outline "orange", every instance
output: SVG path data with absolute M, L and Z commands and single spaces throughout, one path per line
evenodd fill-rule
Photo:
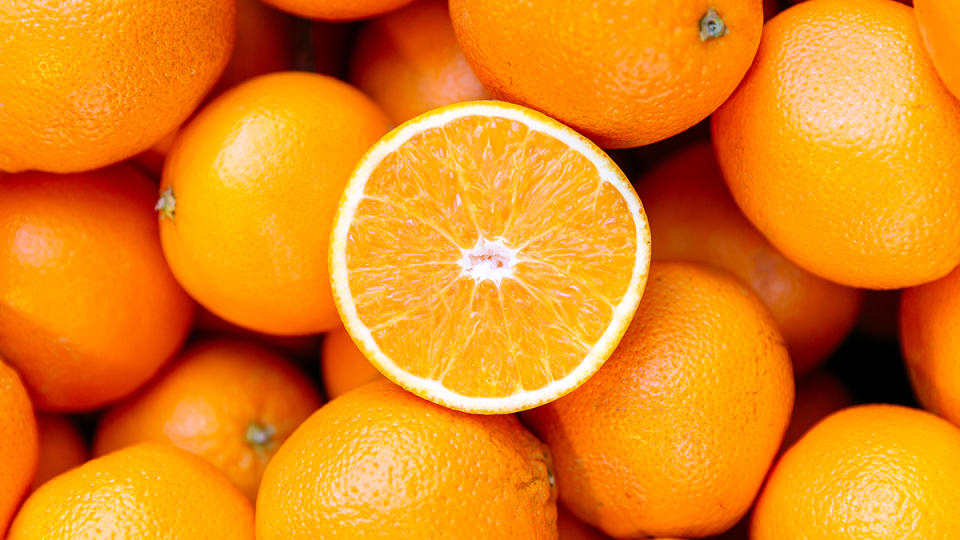
M 539 0 L 450 0 L 450 9 L 457 38 L 477 76 L 496 97 L 535 108 L 563 122 L 607 148 L 633 147 L 666 139 L 703 120 L 726 100 L 746 73 L 757 50 L 763 22 L 762 0 L 626 0 L 594 2 Z
M 203 457 L 221 471 L 250 498 L 254 500 L 263 471 L 270 459 L 291 433 L 320 406 L 319 396 L 307 378 L 286 359 L 266 349 L 243 341 L 222 339 L 202 342 L 184 351 L 177 364 L 141 392 L 110 409 L 101 420 L 94 443 L 94 454 L 100 456 L 121 448 L 145 442 L 168 443 Z
M 925 44 L 935 67 L 944 82 L 954 95 L 960 98 L 960 34 L 956 31 L 960 23 L 960 0 L 914 0 L 916 15 Z
M 268 4 L 302 17 L 338 21 L 343 21 L 367 18 L 383 14 L 408 4 L 412 0 L 263 0 Z
M 28 498 L 11 526 L 9 540 L 44 538 L 174 538 L 186 540 L 217 539 L 254 539 L 254 518 L 252 505 L 235 487 L 214 468 L 203 460 L 175 447 L 155 444 L 142 444 L 93 460 L 47 482 Z
M 550 404 L 523 414 L 526 421 L 553 452 L 561 502 L 582 520 L 617 538 L 666 537 L 702 537 L 728 530 L 747 512 L 781 443 L 793 403 L 793 385 L 788 354 L 773 320 L 761 301 L 735 279 L 708 268 L 687 263 L 653 263 L 647 288 L 634 320 L 615 353 L 601 369 L 577 390 Z
M 342 327 L 328 333 L 324 336 L 321 355 L 321 373 L 326 395 L 329 399 L 333 399 L 355 388 L 375 380 L 382 379 L 382 375 L 367 359 L 352 340 L 346 330 Z
M 817 423 L 830 414 L 853 404 L 853 399 L 848 390 L 840 380 L 826 372 L 819 372 L 812 374 L 797 383 L 796 392 L 792 416 L 783 439 L 782 449 L 786 449 L 790 447 Z
M 156 187 L 144 176 L 129 166 L 67 175 L 25 173 L 0 176 L 0 304 L 0 354 L 19 370 L 39 410 L 77 411 L 94 409 L 127 395 L 148 380 L 177 350 L 191 326 L 194 304 L 178 286 L 163 259 L 153 207 Z
M 267 467 L 257 501 L 257 539 L 338 538 L 394 539 L 400 536 L 411 538 L 518 538 L 534 540 L 556 538 L 556 506 L 549 451 L 511 416 L 474 416 L 444 408 L 423 400 L 386 381 L 377 381 L 352 391 L 321 408 L 290 437 Z
M 429 110 L 454 103 L 488 98 L 487 93 L 471 69 L 456 40 L 445 0 L 420 0 L 404 8 L 374 20 L 367 24 L 358 36 L 351 62 L 350 81 L 382 106 L 394 123 L 399 124 Z
M 50 479 L 78 466 L 86 462 L 89 457 L 89 453 L 86 442 L 75 424 L 67 416 L 54 414 L 39 414 L 36 419 L 39 432 L 39 457 L 37 471 L 31 486 L 31 490 L 35 490 Z
M 773 470 L 755 508 L 751 531 L 752 540 L 855 538 L 861 540 L 960 538 L 960 516 L 955 512 L 960 502 L 957 480 L 960 476 L 960 430 L 945 421 L 923 411 L 890 405 L 866 405 L 842 410 L 821 421 L 784 454 Z
M 859 290 L 832 283 L 803 270 L 784 257 L 745 218 L 730 197 L 709 143 L 700 143 L 676 152 L 638 181 L 638 191 L 650 221 L 654 259 L 699 262 L 728 271 L 750 286 L 770 309 L 785 339 L 795 371 L 799 375 L 808 372 L 824 361 L 848 335 L 858 316 L 862 295 Z
M 0 170 L 13 171 L 36 169 L 58 172 L 73 172 L 105 166 L 142 152 L 179 125 L 192 113 L 223 71 L 231 52 L 235 33 L 236 3 L 232 0 L 78 0 L 52 3 L 42 0 L 23 0 L 0 3 L 0 33 L 3 37 L 3 61 L 0 65 L 0 95 L 5 96 L 0 115 Z
M 212 312 L 230 322 L 261 332 L 283 335 L 300 335 L 330 330 L 340 324 L 330 290 L 327 268 L 327 240 L 342 189 L 359 158 L 388 128 L 388 119 L 374 103 L 353 87 L 329 77 L 308 73 L 286 72 L 254 78 L 215 99 L 190 122 L 177 139 L 164 168 L 161 197 L 157 205 L 164 252 L 176 278 L 193 297 Z
M 0 438 L 0 516 L 0 537 L 4 537 L 6 531 L 23 497 L 27 492 L 37 467 L 38 457 L 38 440 L 37 427 L 31 403 L 26 391 L 17 373 L 0 359 Z
M 926 409 L 940 415 L 956 424 L 960 424 L 960 365 L 957 361 L 960 350 L 960 336 L 957 331 L 960 320 L 960 268 L 938 281 L 906 290 L 902 294 L 900 309 L 900 338 L 907 369 L 918 400 Z
M 224 337 L 250 341 L 296 359 L 314 359 L 319 351 L 321 340 L 320 335 L 280 336 L 260 333 L 235 325 L 220 318 L 203 308 L 198 308 L 193 331 L 193 338 L 218 337 Z
M 862 288 L 890 289 L 916 285 L 942 277 L 960 262 L 960 104 L 940 81 L 926 53 L 911 8 L 889 0 L 809 0 L 787 10 L 767 23 L 754 65 L 738 90 L 713 117 L 714 140 L 719 162 L 735 200 L 747 216 L 777 249 L 804 269 L 833 281 Z
M 335 299 L 346 329 L 370 361 L 391 380 L 426 399 L 466 412 L 498 413 L 519 411 L 556 399 L 582 383 L 605 361 L 626 329 L 642 294 L 649 262 L 649 232 L 643 208 L 633 188 L 610 158 L 586 139 L 561 124 L 534 111 L 506 103 L 481 101 L 450 105 L 418 117 L 383 137 L 361 160 L 344 191 L 331 237 L 330 268 Z
M 558 505 L 557 512 L 557 516 L 558 540 L 606 540 L 608 537 L 588 525 L 584 524 L 571 513 L 562 506 Z

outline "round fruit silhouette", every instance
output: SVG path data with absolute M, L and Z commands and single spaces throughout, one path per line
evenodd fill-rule
M 4 36 L 3 61 L 0 65 L 0 95 L 4 96 L 0 122 L 0 170 L 13 172 L 32 169 L 60 172 L 75 172 L 110 165 L 147 149 L 186 120 L 221 75 L 233 46 L 236 22 L 236 3 L 232 0 L 80 0 L 52 3 L 41 0 L 27 0 L 0 3 L 0 35 Z
M 301 335 L 333 329 L 340 324 L 331 294 L 327 269 L 327 239 L 344 185 L 360 157 L 388 128 L 388 119 L 374 103 L 353 87 L 329 77 L 307 73 L 286 72 L 254 78 L 215 99 L 191 121 L 178 138 L 165 164 L 158 208 L 164 252 L 176 278 L 199 303 L 225 320 L 258 331 L 281 335 Z
M 103 455 L 123 447 L 145 442 L 168 443 L 203 457 L 221 471 L 251 499 L 255 499 L 262 472 L 273 455 L 291 433 L 320 406 L 319 396 L 307 378 L 286 359 L 258 346 L 241 341 L 222 339 L 202 342 L 187 349 L 173 367 L 143 391 L 110 409 L 101 421 L 96 434 L 94 449 L 95 455 Z
M 38 409 L 49 411 L 89 411 L 127 395 L 147 381 L 176 352 L 191 326 L 194 304 L 175 281 L 163 259 L 153 207 L 156 187 L 133 167 L 123 166 L 68 175 L 31 172 L 0 176 L 0 314 L 0 354 L 19 370 Z
M 943 420 L 923 411 L 890 405 L 865 405 L 842 410 L 821 421 L 784 454 L 772 471 L 754 511 L 751 532 L 752 540 L 771 540 L 805 538 L 854 538 L 868 540 L 895 538 L 960 538 L 960 518 L 955 511 L 960 501 L 956 480 L 960 475 L 960 463 L 956 458 L 960 450 L 960 430 Z
M 686 263 L 653 263 L 648 285 L 633 322 L 614 354 L 594 376 L 576 390 L 554 402 L 524 413 L 523 418 L 553 451 L 560 501 L 582 520 L 617 538 L 661 536 L 702 537 L 728 530 L 747 512 L 781 443 L 793 403 L 793 383 L 788 355 L 772 318 L 759 299 L 734 278 L 705 267 Z
M 322 407 L 291 436 L 266 468 L 257 501 L 257 536 L 258 540 L 312 538 L 396 538 L 399 532 L 414 539 L 466 535 L 476 538 L 506 538 L 543 539 L 556 538 L 556 506 L 549 451 L 511 416 L 468 415 L 427 402 L 386 381 L 378 381 L 352 391 Z
M 890 289 L 916 285 L 942 277 L 960 263 L 960 186 L 956 171 L 960 169 L 960 104 L 941 82 L 925 50 L 912 8 L 887 0 L 809 0 L 786 10 L 767 23 L 755 62 L 737 92 L 714 114 L 712 127 L 718 159 L 733 196 L 745 214 L 782 253 L 803 268 L 832 281 L 863 288 Z
M 309 18 L 340 21 L 368 18 L 383 14 L 408 4 L 412 0 L 263 0 L 268 4 L 297 15 Z
M 556 2 L 552 0 L 450 0 L 450 9 L 457 38 L 475 73 L 495 97 L 534 108 L 565 123 L 607 148 L 631 147 L 654 142 L 679 133 L 706 118 L 730 96 L 750 66 L 759 43 L 763 20 L 762 0 L 687 0 L 664 3 L 654 0 L 626 0 L 595 2 Z

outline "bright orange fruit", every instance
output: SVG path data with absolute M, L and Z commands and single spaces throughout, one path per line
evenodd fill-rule
M 37 468 L 38 456 L 38 439 L 37 426 L 32 406 L 26 390 L 16 372 L 0 358 L 0 438 L 0 516 L 0 538 L 4 536 L 11 521 L 29 487 Z
M 213 467 L 199 457 L 169 445 L 145 444 L 125 449 L 90 461 L 47 482 L 27 499 L 11 526 L 9 540 L 30 540 L 40 538 L 174 538 L 186 540 L 218 539 L 239 540 L 254 538 L 254 511 L 248 499 Z
M 391 380 L 424 398 L 467 412 L 500 413 L 526 409 L 557 398 L 585 381 L 608 357 L 628 325 L 643 290 L 649 262 L 649 232 L 642 206 L 631 185 L 608 156 L 568 127 L 531 110 L 500 102 L 470 102 L 440 108 L 409 122 L 382 138 L 363 158 L 351 178 L 339 207 L 331 240 L 330 267 L 335 298 L 345 327 L 372 363 Z
M 320 406 L 319 396 L 305 375 L 286 359 L 258 346 L 239 340 L 211 340 L 194 345 L 184 352 L 176 365 L 144 390 L 108 411 L 99 424 L 94 445 L 95 455 L 103 455 L 121 448 L 145 442 L 168 443 L 203 457 L 221 471 L 251 499 L 255 499 L 263 471 L 270 459 L 291 433 Z
M 450 9 L 457 38 L 476 74 L 494 96 L 540 110 L 583 133 L 605 148 L 620 148 L 652 143 L 679 133 L 706 118 L 730 96 L 750 66 L 759 43 L 763 20 L 762 0 L 626 0 L 595 2 L 540 0 L 450 0 Z
M 0 95 L 4 96 L 0 116 L 0 170 L 13 171 L 36 169 L 59 172 L 73 172 L 105 166 L 142 152 L 174 129 L 188 117 L 217 80 L 229 58 L 235 35 L 236 2 L 232 0 L 76 0 L 52 3 L 44 0 L 0 1 L 0 34 L 3 38 L 3 60 L 0 64 Z
M 39 437 L 39 456 L 37 470 L 31 485 L 31 490 L 35 490 L 50 479 L 78 466 L 86 462 L 89 457 L 89 451 L 85 440 L 76 425 L 67 416 L 55 414 L 37 414 L 37 422 Z
M 960 25 L 960 0 L 914 0 L 914 5 L 917 18 L 923 38 L 934 65 L 946 85 L 954 95 L 960 98 L 960 33 L 957 29 Z
M 268 4 L 302 17 L 338 21 L 354 20 L 372 17 L 383 14 L 408 4 L 412 0 L 263 0 Z
M 258 540 L 313 538 L 336 539 L 395 539 L 399 535 L 411 538 L 511 538 L 537 540 L 556 539 L 556 504 L 549 451 L 510 415 L 477 416 L 450 410 L 423 400 L 384 380 L 363 386 L 327 404 L 307 420 L 280 449 L 265 471 L 257 502 L 257 536 Z
M 893 405 L 865 405 L 842 410 L 822 420 L 784 454 L 772 471 L 754 510 L 751 532 L 752 540 L 791 540 L 799 538 L 854 538 L 861 540 L 960 538 L 960 515 L 956 511 L 960 501 L 957 479 L 960 475 L 960 430 L 949 423 L 926 412 Z
M 747 512 L 781 443 L 793 403 L 793 383 L 788 355 L 773 319 L 760 300 L 736 279 L 698 264 L 655 262 L 651 267 L 648 285 L 629 330 L 609 361 L 581 387 L 552 403 L 524 413 L 524 419 L 553 451 L 561 502 L 578 517 L 617 538 L 638 538 L 654 536 L 702 537 L 728 530 Z
M 327 241 L 342 190 L 359 158 L 388 128 L 389 120 L 371 100 L 349 85 L 329 77 L 310 73 L 286 72 L 254 78 L 215 99 L 191 121 L 178 138 L 165 165 L 158 209 L 164 253 L 176 278 L 196 300 L 212 312 L 232 323 L 265 333 L 289 335 L 316 333 L 338 327 L 340 321 L 332 298 L 327 271 Z
M 745 214 L 782 253 L 803 268 L 832 281 L 863 288 L 890 289 L 916 285 L 941 277 L 960 264 L 960 102 L 944 86 L 925 51 L 912 8 L 889 0 L 808 0 L 785 11 L 766 24 L 756 61 L 737 91 L 713 116 L 713 134 L 719 162 L 734 197 Z
M 404 8 L 376 19 L 365 26 L 358 37 L 351 61 L 350 81 L 370 96 L 383 108 L 395 123 L 399 124 L 435 108 L 459 102 L 489 98 L 488 94 L 471 69 L 456 40 L 447 6 L 447 0 L 420 0 Z
M 821 364 L 843 341 L 855 324 L 862 300 L 862 291 L 833 283 L 807 272 L 787 259 L 762 236 L 741 213 L 729 194 L 709 143 L 699 143 L 673 154 L 639 180 L 637 189 L 650 221 L 654 260 L 699 262 L 728 271 L 750 286 L 770 309 L 786 341 L 795 372 L 799 376 Z
M 0 175 L 0 353 L 19 370 L 38 409 L 65 411 L 91 410 L 129 394 L 145 382 L 176 352 L 191 326 L 194 304 L 174 280 L 161 252 L 156 221 L 152 208 L 157 188 L 133 167 L 121 166 L 64 176 L 37 172 Z
M 328 333 L 324 336 L 321 355 L 321 373 L 326 395 L 329 399 L 333 399 L 355 388 L 383 377 L 381 373 L 373 366 L 352 340 L 348 332 L 342 327 Z

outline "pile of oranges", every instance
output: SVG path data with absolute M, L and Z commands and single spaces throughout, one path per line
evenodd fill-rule
M 0 538 L 355 539 L 960 539 L 960 114 L 960 0 L 782 0 L 137 0 L 0 0 Z M 913 391 L 883 393 L 870 356 L 878 350 L 896 359 L 883 384 Z

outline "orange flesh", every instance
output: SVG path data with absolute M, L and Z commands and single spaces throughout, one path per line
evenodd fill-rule
M 467 116 L 417 134 L 381 161 L 369 177 L 347 236 L 346 253 L 349 282 L 359 318 L 384 354 L 413 376 L 437 381 L 451 391 L 470 397 L 502 397 L 542 387 L 567 375 L 580 364 L 611 322 L 613 310 L 627 292 L 636 256 L 636 226 L 624 198 L 587 159 L 557 139 L 511 119 Z

